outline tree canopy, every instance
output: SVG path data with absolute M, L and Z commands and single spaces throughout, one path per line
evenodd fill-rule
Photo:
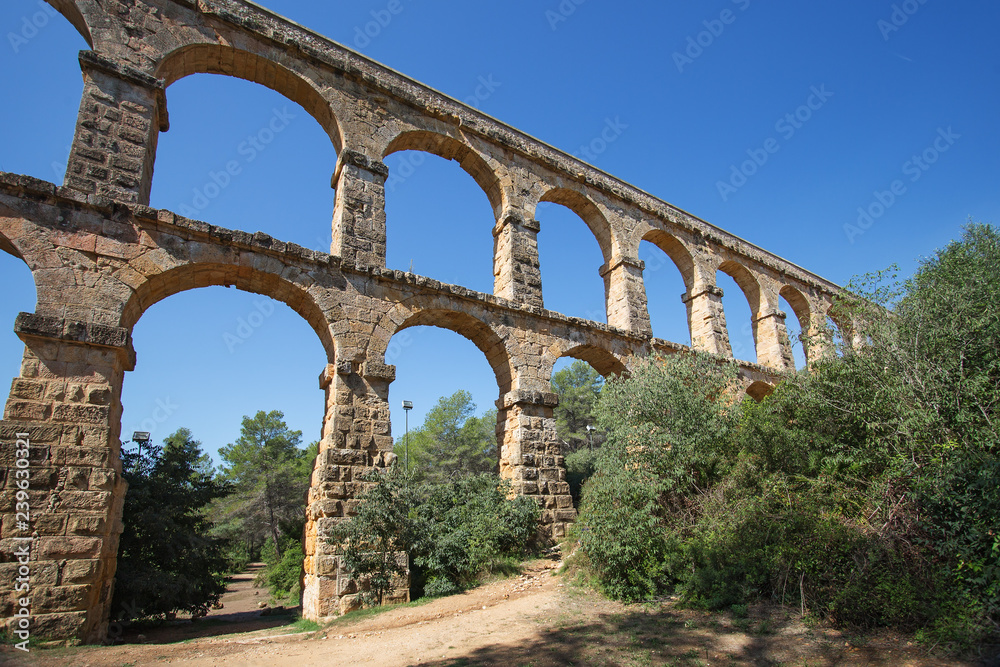
M 229 524 L 229 532 L 243 536 L 258 546 L 269 538 L 274 541 L 278 559 L 282 557 L 283 545 L 282 533 L 295 534 L 301 530 L 312 462 L 316 452 L 311 448 L 306 450 L 300 449 L 301 431 L 290 430 L 284 421 L 284 415 L 279 411 L 259 411 L 252 417 L 243 417 L 240 438 L 219 450 L 224 463 L 220 469 L 220 477 L 232 487 L 232 493 L 220 502 L 218 510 L 220 522 Z
M 394 450 L 404 464 L 408 453 L 409 467 L 416 481 L 441 482 L 479 473 L 495 471 L 498 465 L 498 455 L 496 433 L 496 409 L 487 410 L 481 417 L 475 416 L 476 406 L 469 392 L 460 390 L 449 396 L 440 398 L 427 414 L 422 425 L 409 431 L 408 444 L 406 433 L 397 438 Z
M 209 459 L 188 429 L 182 428 L 165 439 L 162 447 L 151 445 L 141 450 L 123 451 L 123 475 L 129 486 L 124 502 L 123 515 L 124 529 L 120 538 L 113 606 L 114 615 L 125 620 L 158 617 L 181 610 L 203 615 L 225 590 L 225 572 L 227 568 L 222 541 L 208 536 L 211 525 L 204 511 L 208 504 L 226 492 L 225 485 L 214 478 Z

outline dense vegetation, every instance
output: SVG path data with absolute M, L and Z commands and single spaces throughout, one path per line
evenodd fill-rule
M 407 560 L 400 561 L 398 555 L 406 552 L 411 566 L 411 590 L 414 597 L 452 594 L 475 584 L 479 577 L 490 572 L 510 570 L 526 554 L 537 529 L 540 511 L 534 500 L 523 496 L 510 497 L 510 486 L 495 473 L 463 476 L 453 481 L 436 484 L 416 484 L 400 467 L 385 473 L 372 472 L 366 479 L 370 486 L 362 496 L 357 515 L 340 525 L 331 539 L 343 556 L 345 564 L 364 584 L 365 602 L 379 605 L 393 586 L 394 578 L 406 572 Z
M 182 611 L 202 616 L 226 589 L 225 579 L 228 563 L 224 555 L 224 541 L 210 536 L 211 523 L 203 511 L 206 505 L 226 492 L 225 486 L 215 479 L 209 460 L 187 429 L 180 429 L 164 441 L 164 446 L 147 445 L 144 449 L 123 450 L 123 475 L 129 486 L 123 509 L 123 531 L 120 537 L 116 578 L 112 608 L 114 618 L 124 620 L 161 618 L 170 613 Z
M 1000 388 L 1000 238 L 992 226 L 970 225 L 963 237 L 924 261 L 914 276 L 900 285 L 879 275 L 851 287 L 853 296 L 836 305 L 838 321 L 855 323 L 845 337 L 865 343 L 853 348 L 841 341 L 823 357 L 820 340 L 808 341 L 813 359 L 809 370 L 790 376 L 762 403 L 736 400 L 734 363 L 700 354 L 653 358 L 637 365 L 629 379 L 608 381 L 598 406 L 599 422 L 608 434 L 592 478 L 586 483 L 577 534 L 583 548 L 583 559 L 602 589 L 614 598 L 637 601 L 675 592 L 690 603 L 714 609 L 765 599 L 788 603 L 843 624 L 865 627 L 889 625 L 916 630 L 934 641 L 969 644 L 997 632 L 1000 619 L 1000 434 L 996 420 Z

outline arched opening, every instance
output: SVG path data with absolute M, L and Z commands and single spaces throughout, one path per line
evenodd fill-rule
M 626 374 L 626 368 L 614 355 L 596 346 L 582 345 L 565 351 L 553 366 L 551 378 L 551 390 L 559 396 L 559 402 L 553 411 L 556 431 L 561 443 L 570 491 L 575 507 L 579 507 L 583 485 L 595 471 L 598 454 L 605 439 L 605 434 L 598 424 L 596 411 L 598 400 L 606 378 Z
M 390 173 L 386 182 L 386 264 L 388 268 L 411 272 L 485 293 L 493 293 L 493 230 L 501 203 L 500 185 L 486 163 L 471 149 L 452 138 L 427 132 L 409 132 L 398 137 L 386 148 L 385 161 Z
M 756 280 L 744 266 L 732 261 L 721 263 L 717 272 L 717 284 L 723 291 L 723 305 L 733 358 L 753 362 L 757 362 L 755 318 L 760 311 L 760 298 L 759 287 Z
M 317 377 L 331 354 L 313 322 L 302 320 L 309 307 L 296 304 L 299 314 L 285 304 L 295 294 L 290 287 L 269 289 L 259 276 L 254 284 L 258 291 L 267 291 L 282 301 L 261 294 L 215 286 L 189 289 L 210 283 L 209 278 L 188 268 L 172 270 L 140 292 L 126 310 L 122 324 L 131 328 L 138 361 L 134 371 L 126 374 L 122 394 L 122 435 L 127 441 L 135 431 L 148 431 L 152 446 L 169 438 L 200 442 L 200 452 L 212 459 L 204 464 L 215 478 L 222 477 L 230 491 L 205 506 L 212 526 L 192 538 L 203 543 L 225 538 L 224 554 L 231 566 L 241 571 L 264 571 L 268 584 L 255 601 L 292 608 L 298 604 L 296 588 L 302 567 L 302 535 L 307 491 L 325 409 L 324 392 L 318 388 Z M 240 625 L 229 625 L 224 615 L 237 610 L 231 607 L 208 611 L 218 625 L 213 633 L 240 631 Z M 129 498 L 141 498 L 138 487 L 133 483 L 126 495 L 125 531 L 129 532 Z M 111 618 L 127 617 L 126 599 L 118 598 Z M 291 624 L 295 617 L 276 615 L 274 625 Z M 181 294 L 178 287 L 166 289 L 164 285 L 187 285 Z M 136 626 L 118 625 L 127 634 Z M 138 447 L 133 444 L 126 449 L 134 454 Z M 264 565 L 245 567 L 262 560 Z M 273 520 L 266 515 L 273 508 Z
M 12 380 L 19 377 L 24 348 L 24 344 L 14 332 L 14 322 L 19 312 L 34 312 L 36 301 L 36 290 L 32 274 L 15 248 L 7 239 L 0 235 L 0 285 L 4 285 L 4 296 L 0 306 L 0 416 L 8 399 Z
M 7 94 L 0 108 L 0 171 L 29 175 L 59 185 L 63 183 L 81 101 L 83 82 L 78 58 L 79 50 L 88 49 L 86 26 L 71 2 L 56 2 L 58 9 L 43 3 L 7 3 L 0 6 L 0 25 L 4 26 L 4 49 L 8 49 L 4 69 L 4 86 L 7 91 L 30 91 L 30 94 Z
M 773 393 L 774 387 L 767 383 L 760 381 L 755 381 L 746 388 L 746 394 L 755 401 L 760 402 Z
M 779 292 L 779 303 L 781 308 L 787 316 L 785 321 L 792 349 L 796 369 L 802 369 L 807 365 L 810 359 L 810 342 L 808 338 L 811 332 L 810 317 L 810 308 L 807 300 L 798 290 L 787 285 L 781 288 Z
M 564 314 L 603 323 L 607 322 L 607 282 L 601 271 L 612 257 L 610 228 L 599 209 L 583 195 L 571 190 L 559 188 L 550 191 L 542 197 L 536 209 L 535 218 L 539 221 L 538 250 L 545 308 Z M 583 221 L 590 233 L 581 226 Z
M 389 396 L 392 431 L 399 463 L 411 472 L 417 482 L 437 483 L 483 472 L 498 472 L 499 444 L 497 436 L 497 413 L 498 381 L 493 368 L 477 343 L 451 326 L 434 325 L 426 318 L 416 318 L 394 334 L 386 350 L 386 363 L 396 365 L 396 379 L 390 386 Z M 412 410 L 402 409 L 403 400 L 412 403 Z
M 683 299 L 689 293 L 694 281 L 694 263 L 689 252 L 676 238 L 661 230 L 654 230 L 645 235 L 639 249 L 639 259 L 644 262 L 643 281 L 653 335 L 676 343 L 691 344 L 691 329 Z
M 171 129 L 159 137 L 151 197 L 151 205 L 226 228 L 268 234 L 277 239 L 329 253 L 334 195 L 330 188 L 330 178 L 336 163 L 339 137 L 328 108 L 326 126 L 314 118 L 325 116 L 315 109 L 304 108 L 298 102 L 316 107 L 314 90 L 287 74 L 288 85 L 267 87 L 238 78 L 198 73 L 173 83 L 167 91 Z M 310 90 L 309 96 L 296 92 L 284 96 L 280 90 L 291 86 L 298 81 L 295 91 Z M 163 73 L 169 80 L 178 73 L 165 66 Z

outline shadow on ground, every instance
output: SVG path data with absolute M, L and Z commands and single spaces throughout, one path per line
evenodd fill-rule
M 550 667 L 573 665 L 670 665 L 680 667 L 714 665 L 748 666 L 807 665 L 814 667 L 895 666 L 919 659 L 924 664 L 957 665 L 991 665 L 995 662 L 965 662 L 941 657 L 939 663 L 923 649 L 891 639 L 871 637 L 846 637 L 835 631 L 813 630 L 804 626 L 798 618 L 753 617 L 728 619 L 715 615 L 693 620 L 689 611 L 682 614 L 660 609 L 601 615 L 597 622 L 553 628 L 518 646 L 497 645 L 484 647 L 463 656 L 421 663 L 449 667 L 480 665 Z

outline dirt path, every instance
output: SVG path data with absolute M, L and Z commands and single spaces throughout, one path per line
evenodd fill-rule
M 523 575 L 421 605 L 400 607 L 367 618 L 343 619 L 318 632 L 294 633 L 291 625 L 222 636 L 204 637 L 181 643 L 129 645 L 35 651 L 26 659 L 17 656 L 18 664 L 67 667 L 121 667 L 125 665 L 265 665 L 269 667 L 449 665 L 530 665 L 537 667 L 572 665 L 814 665 L 846 667 L 885 666 L 989 665 L 929 657 L 923 649 L 891 635 L 858 639 L 828 629 L 806 626 L 791 611 L 780 609 L 753 610 L 745 619 L 677 609 L 672 603 L 627 607 L 565 584 L 552 574 L 556 563 L 541 561 L 530 564 Z M 5 650 L 0 660 L 12 654 Z

